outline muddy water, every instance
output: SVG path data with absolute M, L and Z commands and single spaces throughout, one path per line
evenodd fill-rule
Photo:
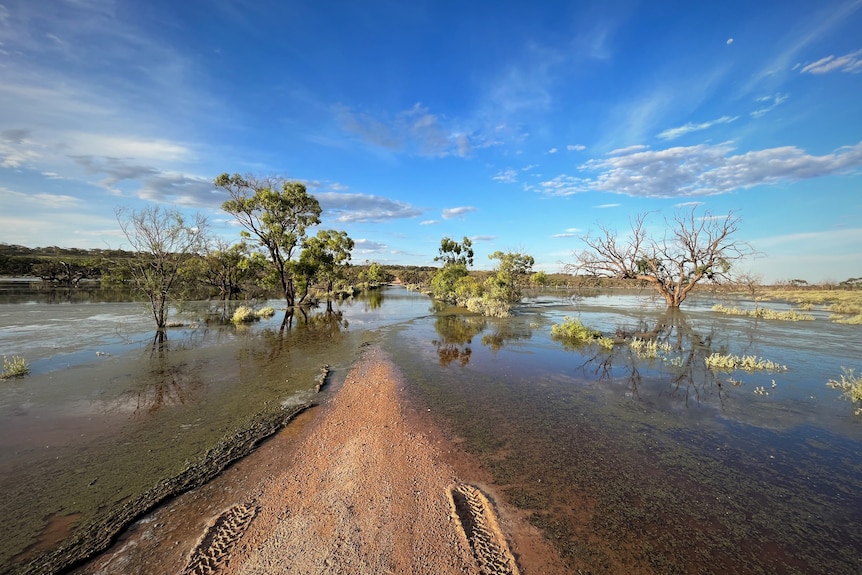
M 704 298 L 692 301 L 682 314 L 668 314 L 647 295 L 574 298 L 543 296 L 508 320 L 492 320 L 453 312 L 401 326 L 388 342 L 418 397 L 465 448 L 478 455 L 509 503 L 521 509 L 557 546 L 574 573 L 860 573 L 862 565 L 862 421 L 825 381 L 840 375 L 840 365 L 861 370 L 862 329 L 834 324 L 821 317 L 815 322 L 768 322 L 721 317 L 710 311 L 714 301 Z M 611 336 L 635 332 L 672 345 L 656 358 L 640 358 L 622 344 L 607 352 L 590 345 L 570 349 L 550 337 L 550 325 L 572 315 Z M 763 357 L 789 367 L 782 372 L 711 372 L 703 366 L 703 356 L 714 351 Z
M 323 365 L 330 365 L 330 378 L 342 377 L 368 330 L 428 313 L 429 299 L 398 289 L 388 294 L 385 309 L 380 294 L 345 302 L 328 314 L 324 308 L 286 319 L 282 310 L 269 320 L 238 328 L 220 321 L 209 304 L 189 305 L 173 315 L 184 327 L 170 329 L 165 344 L 153 346 L 149 320 L 139 303 L 46 301 L 36 294 L 31 299 L 0 304 L 0 354 L 25 356 L 31 361 L 32 373 L 28 377 L 0 382 L 0 517 L 4 518 L 5 535 L 0 541 L 0 572 L 27 572 L 26 564 L 49 554 L 162 483 L 202 463 L 214 448 L 229 443 L 237 431 L 315 401 L 315 387 Z

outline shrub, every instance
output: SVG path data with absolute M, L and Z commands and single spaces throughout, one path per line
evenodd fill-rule
M 655 359 L 658 355 L 659 350 L 665 353 L 671 351 L 671 346 L 667 343 L 660 343 L 656 340 L 647 340 L 636 338 L 630 342 L 630 346 L 637 356 L 642 359 Z
M 736 356 L 728 354 L 723 354 L 714 353 L 705 358 L 706 367 L 712 370 L 721 371 L 732 371 L 740 369 L 749 372 L 762 370 L 771 371 L 786 371 L 787 367 L 778 364 L 770 360 L 766 360 L 755 356 Z
M 842 374 L 839 381 L 830 379 L 826 385 L 833 389 L 838 389 L 842 391 L 842 397 L 847 399 L 854 403 L 858 403 L 862 404 L 862 376 L 856 376 L 854 370 L 842 367 Z M 854 412 L 857 416 L 862 414 L 862 407 L 856 407 Z
M 552 326 L 551 331 L 552 338 L 563 341 L 565 343 L 576 345 L 589 342 L 601 338 L 602 334 L 583 325 L 579 318 L 566 317 L 562 324 L 556 324 Z
M 268 306 L 254 312 L 257 318 L 270 318 L 274 316 L 275 312 L 274 308 Z
M 713 311 L 729 315 L 747 316 L 765 319 L 789 321 L 812 321 L 816 318 L 813 315 L 800 313 L 794 310 L 781 312 L 767 308 L 759 308 L 755 310 L 746 310 L 735 307 L 730 308 L 717 303 L 712 309 Z
M 25 358 L 15 355 L 17 356 L 12 356 L 11 360 L 5 356 L 3 362 L 3 371 L 0 375 L 0 379 L 6 379 L 16 377 L 22 377 L 30 373 L 30 369 L 29 364 Z
M 231 322 L 237 324 L 252 322 L 255 320 L 255 316 L 254 312 L 251 307 L 245 306 L 240 306 L 235 309 L 233 316 L 232 314 Z

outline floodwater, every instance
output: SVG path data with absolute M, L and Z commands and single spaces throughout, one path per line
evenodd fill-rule
M 60 544 L 77 526 L 183 467 L 243 422 L 267 410 L 313 400 L 313 382 L 322 364 L 332 365 L 334 377 L 343 377 L 363 342 L 378 338 L 403 370 L 414 398 L 427 406 L 453 438 L 480 459 L 493 477 L 496 493 L 518 509 L 556 545 L 574 573 L 859 573 L 862 567 L 862 419 L 826 382 L 840 377 L 843 366 L 862 373 L 862 328 L 829 322 L 826 312 L 812 322 L 783 322 L 720 315 L 710 310 L 716 300 L 701 295 L 685 302 L 682 312 L 670 313 L 649 293 L 547 293 L 528 298 L 509 319 L 493 319 L 435 306 L 428 298 L 399 288 L 388 288 L 334 308 L 297 316 L 282 330 L 283 313 L 243 329 L 223 323 L 224 311 L 206 302 L 186 305 L 174 315 L 186 326 L 169 330 L 167 346 L 152 346 L 152 328 L 141 304 L 99 300 L 98 295 L 65 297 L 0 292 L 0 355 L 22 355 L 31 362 L 32 375 L 0 383 L 0 510 L 9 534 L 0 545 L 2 571 L 14 571 L 19 562 Z M 610 337 L 637 336 L 668 344 L 653 357 L 641 357 L 623 343 L 606 352 L 593 345 L 571 348 L 549 337 L 551 326 L 571 315 Z M 778 372 L 711 372 L 702 361 L 711 352 L 758 356 L 788 367 Z

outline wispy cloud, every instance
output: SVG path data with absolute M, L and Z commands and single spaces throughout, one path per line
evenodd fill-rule
M 590 160 L 578 168 L 583 172 L 597 172 L 596 177 L 590 178 L 562 175 L 527 189 L 551 196 L 564 196 L 590 191 L 603 191 L 638 197 L 666 198 L 715 195 L 758 186 L 809 179 L 850 172 L 862 168 L 862 142 L 856 145 L 843 147 L 822 156 L 811 155 L 796 147 L 790 146 L 751 151 L 733 155 L 734 148 L 731 143 L 639 151 L 626 154 L 617 153 L 607 158 Z
M 388 251 L 388 245 L 382 242 L 379 242 L 363 238 L 354 240 L 354 248 L 355 252 L 361 254 L 382 253 Z
M 808 64 L 801 68 L 800 73 L 823 74 L 836 71 L 855 73 L 862 72 L 862 49 L 836 58 L 834 55 L 827 56 L 815 62 Z
M 377 222 L 396 219 L 410 218 L 420 216 L 422 211 L 407 203 L 372 195 L 326 192 L 314 194 L 320 203 L 326 215 L 334 214 L 335 221 L 344 223 L 349 222 Z
M 571 144 L 566 146 L 567 151 L 581 151 L 586 149 L 586 146 L 581 144 L 577 144 L 571 145 Z
M 513 183 L 517 181 L 518 172 L 511 168 L 500 171 L 492 177 L 493 180 L 498 182 L 505 183 Z
M 760 104 L 767 103 L 766 105 L 750 113 L 751 117 L 755 118 L 759 118 L 775 109 L 777 107 L 789 99 L 789 95 L 779 93 L 772 96 L 766 96 L 756 99 Z
M 434 225 L 439 223 L 439 221 L 434 219 L 429 220 L 421 221 L 419 225 Z
M 696 124 L 692 123 L 687 123 L 682 126 L 665 130 L 658 134 L 658 138 L 666 140 L 672 140 L 689 133 L 708 129 L 716 125 L 732 123 L 739 117 L 737 116 L 723 116 L 714 120 Z
M 476 212 L 477 208 L 470 206 L 461 206 L 463 207 L 448 208 L 442 210 L 442 217 L 445 219 L 452 219 L 457 217 L 461 217 L 467 214 L 467 213 Z
M 382 119 L 367 113 L 359 113 L 344 105 L 338 105 L 333 108 L 334 114 L 344 130 L 358 136 L 360 140 L 372 145 L 394 151 L 430 157 L 456 156 L 465 157 L 471 153 L 473 147 L 467 134 L 449 129 L 444 126 L 444 121 L 440 116 L 430 113 L 429 109 L 417 102 L 412 108 L 400 112 L 392 119 Z
M 605 204 L 602 204 L 594 206 L 597 209 L 606 209 L 618 207 L 622 204 L 619 203 L 609 203 Z

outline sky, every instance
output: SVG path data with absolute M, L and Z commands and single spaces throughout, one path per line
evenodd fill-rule
M 320 228 L 345 230 L 356 243 L 352 262 L 432 266 L 443 237 L 472 239 L 477 269 L 492 268 L 488 255 L 498 250 L 532 254 L 536 270 L 557 273 L 583 248 L 580 238 L 603 227 L 624 235 L 634 217 L 648 213 L 649 233 L 660 239 L 675 216 L 687 212 L 741 218 L 734 240 L 749 243 L 758 255 L 736 266 L 768 283 L 800 278 L 813 283 L 862 277 L 862 0 L 677 2 L 653 1 L 484 1 L 180 0 L 0 0 L 0 242 L 35 247 L 127 248 L 115 211 L 158 205 L 207 216 L 214 235 L 238 241 L 240 229 L 220 207 L 227 195 L 212 186 L 219 173 L 282 177 L 303 182 L 324 208 Z

